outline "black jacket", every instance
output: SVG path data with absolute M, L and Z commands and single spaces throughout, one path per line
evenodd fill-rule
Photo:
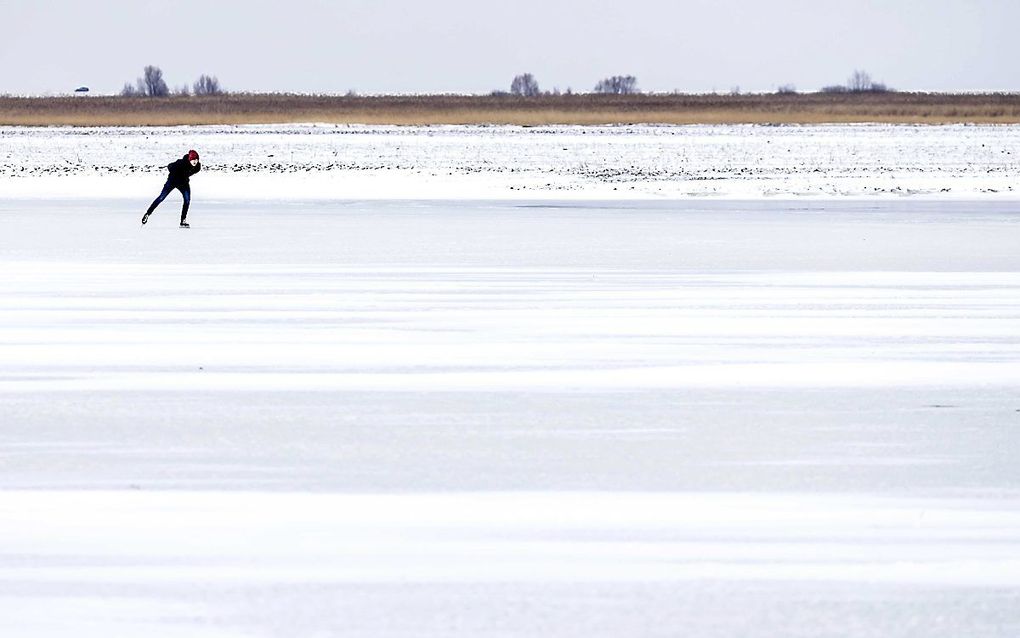
M 168 165 L 169 175 L 168 181 L 175 186 L 189 186 L 189 178 L 201 170 L 201 163 L 193 166 L 190 163 L 186 154 L 182 159 L 177 160 Z

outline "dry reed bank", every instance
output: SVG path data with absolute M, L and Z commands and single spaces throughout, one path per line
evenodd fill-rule
M 1020 123 L 1020 94 L 962 94 L 892 93 L 832 94 L 811 93 L 755 95 L 602 95 L 582 94 L 523 98 L 511 96 L 321 96 L 278 94 L 235 94 L 207 97 L 66 97 L 32 98 L 0 97 L 0 125 L 145 126 L 287 123 L 311 122 L 409 125 L 452 124 L 512 124 L 516 125 L 661 123 L 668 124 L 760 123 L 793 124 L 874 122 L 932 124 L 959 123 Z

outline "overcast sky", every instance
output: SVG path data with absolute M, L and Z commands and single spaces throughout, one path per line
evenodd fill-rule
M 227 90 L 329 93 L 427 93 L 450 92 L 479 93 L 508 88 L 515 73 L 532 72 L 544 89 L 590 90 L 601 77 L 631 73 L 645 91 L 766 91 L 789 83 L 804 91 L 844 82 L 856 67 L 868 71 L 874 79 L 901 90 L 1020 90 L 1020 0 L 521 0 L 494 2 L 479 0 L 290 0 L 270 3 L 253 0 L 0 0 L 0 94 L 58 94 L 85 84 L 97 93 L 115 93 L 148 63 L 161 67 L 171 87 L 192 83 L 202 73 L 216 75 Z

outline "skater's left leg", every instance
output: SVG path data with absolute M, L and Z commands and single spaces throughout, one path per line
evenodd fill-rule
M 187 216 L 190 205 L 191 192 L 190 191 L 190 186 L 179 187 L 183 197 L 183 202 L 180 223 L 181 227 L 187 227 L 188 225 L 186 221 Z

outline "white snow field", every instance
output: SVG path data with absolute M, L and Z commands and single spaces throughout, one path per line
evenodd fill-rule
M 1019 129 L 1005 127 L 632 127 L 565 131 L 501 129 L 358 129 L 331 136 L 325 127 L 152 130 L 3 129 L 0 140 L 0 367 L 0 637 L 399 636 L 1016 637 L 1020 629 L 1020 206 L 1009 196 Z M 657 200 L 654 178 L 579 175 L 551 154 L 562 139 L 594 135 L 600 148 L 617 148 L 638 167 L 675 162 L 648 140 L 672 135 L 727 139 L 733 157 L 718 149 L 726 198 L 677 197 L 695 181 L 669 176 Z M 193 180 L 192 229 L 179 230 L 176 192 L 140 227 L 140 215 L 163 182 L 157 167 L 194 146 L 207 165 Z M 821 184 L 795 164 L 813 162 L 842 135 L 845 147 L 885 148 L 894 177 L 872 166 L 875 157 L 835 158 L 831 174 L 853 196 L 796 197 L 792 184 Z M 769 199 L 739 175 L 763 167 L 741 153 L 775 135 L 809 156 L 764 179 L 786 195 Z M 308 168 L 323 148 L 349 142 L 351 156 L 378 148 L 388 169 Z M 13 178 L 11 165 L 56 166 L 77 151 L 115 164 L 109 176 L 79 166 L 58 177 L 36 168 Z M 861 196 L 893 179 L 952 188 L 950 195 Z M 510 172 L 427 177 L 433 167 L 480 166 L 488 149 Z M 286 159 L 239 178 L 246 143 Z M 562 192 L 532 182 L 547 162 Z M 711 163 L 690 147 L 687 161 Z
M 503 126 L 372 127 L 321 125 L 171 127 L 167 128 L 0 128 L 0 197 L 115 197 L 152 198 L 168 162 L 194 147 L 203 155 L 205 178 L 196 184 L 204 198 L 439 199 L 629 198 L 718 197 L 752 199 L 767 197 L 928 197 L 963 199 L 1018 199 L 1016 177 L 1020 172 L 1020 125 L 899 126 L 895 125 L 735 126 L 558 126 L 526 128 Z

